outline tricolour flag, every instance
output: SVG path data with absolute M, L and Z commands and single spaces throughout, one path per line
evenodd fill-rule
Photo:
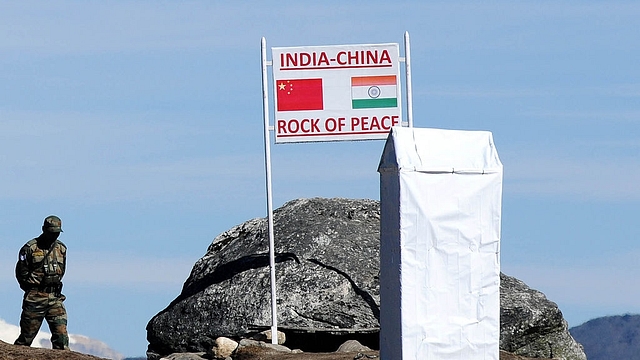
M 323 87 L 321 78 L 313 78 L 311 79 L 303 79 L 281 80 L 276 80 L 277 96 L 277 111 L 283 111 L 319 110 L 323 110 Z
M 396 75 L 386 75 L 382 76 L 373 76 L 351 77 L 352 109 L 375 108 L 382 108 L 397 107 L 397 84 Z

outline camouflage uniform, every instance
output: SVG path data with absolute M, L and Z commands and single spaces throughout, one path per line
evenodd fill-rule
M 52 335 L 51 340 L 53 349 L 69 349 L 69 340 L 67 330 L 67 314 L 63 302 L 66 298 L 61 292 L 62 288 L 62 280 L 66 267 L 66 246 L 57 239 L 61 230 L 61 220 L 55 216 L 49 216 L 45 220 L 42 228 L 43 232 L 40 236 L 27 242 L 21 249 L 16 267 L 16 277 L 20 286 L 25 292 L 23 299 L 20 323 L 21 332 L 14 344 L 29 346 L 31 345 L 41 326 L 43 319 L 47 321 Z

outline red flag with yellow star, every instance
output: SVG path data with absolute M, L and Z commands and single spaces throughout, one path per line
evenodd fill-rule
M 284 111 L 319 110 L 323 110 L 323 90 L 321 77 L 312 79 L 303 79 L 281 80 L 277 80 L 276 84 L 277 94 L 277 111 Z

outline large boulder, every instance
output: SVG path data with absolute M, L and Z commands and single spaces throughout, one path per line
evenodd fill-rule
M 581 345 L 575 341 L 569 332 L 567 323 L 557 305 L 546 298 L 544 294 L 527 286 L 523 281 L 501 274 L 500 315 L 501 332 L 500 337 L 500 348 L 511 353 L 536 358 L 547 358 L 571 360 L 587 360 L 586 356 Z
M 278 328 L 286 333 L 288 347 L 312 351 L 332 351 L 345 341 L 351 339 L 373 348 L 378 348 L 379 318 L 379 229 L 380 221 L 379 202 L 371 200 L 329 199 L 314 198 L 293 200 L 274 211 Z M 232 228 L 216 237 L 203 257 L 197 261 L 179 296 L 165 309 L 155 316 L 146 327 L 150 352 L 161 354 L 207 351 L 218 337 L 242 338 L 269 328 L 271 323 L 271 301 L 267 225 L 267 218 L 250 220 Z M 577 360 L 586 358 L 569 334 L 564 320 L 556 305 L 518 280 L 501 274 L 501 349 L 525 356 Z M 564 352 L 560 348 L 573 349 Z
M 287 333 L 288 342 L 295 341 L 298 334 L 312 332 L 317 335 L 329 332 L 334 335 L 346 332 L 376 333 L 379 326 L 379 202 L 371 200 L 323 199 L 303 199 L 289 202 L 274 212 L 278 317 L 278 326 L 294 333 Z M 253 330 L 263 330 L 271 325 L 271 298 L 267 227 L 267 219 L 253 219 L 234 227 L 215 238 L 204 256 L 197 261 L 179 296 L 169 306 L 150 321 L 147 327 L 147 337 L 152 351 L 162 354 L 184 351 L 201 351 L 208 348 L 218 336 L 239 337 L 245 336 Z

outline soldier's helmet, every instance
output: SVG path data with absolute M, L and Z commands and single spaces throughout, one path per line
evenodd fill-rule
M 56 233 L 63 232 L 62 227 L 61 229 L 62 224 L 61 219 L 54 215 L 52 215 L 45 218 L 44 221 L 43 227 L 43 231 Z

